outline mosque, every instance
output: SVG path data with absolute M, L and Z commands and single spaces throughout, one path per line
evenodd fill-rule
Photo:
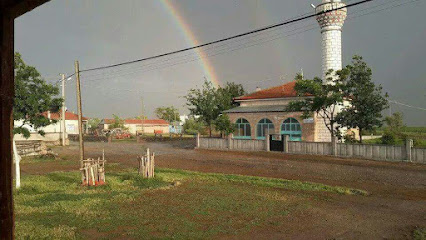
M 234 134 L 234 138 L 243 139 L 264 139 L 266 135 L 270 134 L 289 135 L 290 141 L 306 141 L 327 142 L 331 141 L 330 133 L 324 123 L 324 119 L 319 116 L 315 115 L 311 118 L 305 119 L 301 118 L 302 112 L 287 112 L 285 109 L 289 102 L 299 99 L 294 89 L 295 81 L 263 90 L 259 90 L 244 96 L 238 97 L 234 99 L 240 105 L 225 112 L 236 125 L 236 130 Z M 322 79 L 326 79 L 326 74 L 329 69 L 338 70 L 342 70 L 342 50 L 341 37 L 342 29 L 347 13 L 346 5 L 339 0 L 322 0 L 322 3 L 315 7 L 315 12 L 320 14 L 316 18 L 321 28 L 322 42 Z M 338 10 L 330 11 L 334 9 Z

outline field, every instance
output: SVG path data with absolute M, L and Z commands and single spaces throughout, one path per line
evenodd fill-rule
M 401 134 L 406 137 L 414 140 L 414 146 L 417 147 L 426 147 L 426 127 L 403 127 Z M 367 143 L 374 144 L 380 144 L 382 143 L 380 138 L 376 139 L 366 140 L 363 142 Z M 382 128 L 375 131 L 374 135 L 381 135 L 384 133 L 384 129 Z M 403 139 L 397 139 L 395 144 L 398 145 L 404 145 L 405 143 Z
M 424 214 L 426 207 L 426 191 L 424 185 L 426 178 L 426 167 L 420 165 L 383 163 L 370 161 L 304 156 L 293 156 L 270 153 L 253 153 L 202 151 L 187 148 L 193 143 L 186 141 L 173 142 L 152 142 L 140 144 L 127 142 L 103 143 L 86 143 L 86 150 L 89 156 L 98 156 L 104 147 L 107 158 L 107 186 L 92 188 L 79 186 L 78 163 L 75 158 L 78 153 L 76 144 L 65 148 L 59 147 L 54 149 L 60 158 L 41 158 L 25 159 L 22 164 L 22 189 L 15 191 L 16 223 L 17 239 L 56 239 L 241 239 L 318 239 L 331 238 L 344 239 L 348 238 L 369 239 L 381 238 L 404 239 L 422 239 L 426 225 Z M 156 178 L 152 180 L 141 179 L 136 173 L 135 156 L 147 147 L 156 152 L 157 160 Z

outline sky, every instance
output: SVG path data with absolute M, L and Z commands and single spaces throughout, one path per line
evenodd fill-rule
M 15 20 L 15 50 L 21 53 L 25 62 L 29 65 L 35 66 L 48 82 L 57 82 L 60 73 L 74 74 L 74 61 L 79 60 L 81 70 L 144 58 L 227 37 L 284 21 L 313 11 L 311 4 L 320 4 L 318 0 L 121 0 L 52 0 Z M 200 87 L 205 79 L 222 84 L 229 82 L 241 83 L 248 92 L 254 91 L 257 87 L 266 88 L 292 81 L 297 72 L 302 70 L 306 79 L 321 75 L 321 34 L 316 20 L 312 18 L 296 24 L 288 25 L 251 36 L 203 48 L 201 52 L 191 51 L 153 60 L 100 71 L 85 72 L 81 74 L 83 114 L 88 117 L 111 118 L 113 113 L 125 118 L 144 114 L 153 119 L 155 108 L 163 106 L 175 106 L 183 115 L 188 113 L 184 97 L 189 89 Z M 373 82 L 381 84 L 392 100 L 412 106 L 426 109 L 426 13 L 426 0 L 375 0 L 370 3 L 348 9 L 348 17 L 342 31 L 343 65 L 349 64 L 353 55 L 361 55 L 373 70 Z M 391 109 L 384 114 L 399 111 L 403 113 L 405 124 L 412 126 L 426 126 L 426 111 L 391 103 Z M 69 110 L 76 111 L 76 94 L 75 77 L 66 84 L 66 105 Z M 347 0 L 350 4 L 358 0 Z

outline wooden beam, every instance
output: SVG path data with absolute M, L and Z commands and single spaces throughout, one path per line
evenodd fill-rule
M 14 235 L 14 221 L 13 210 L 12 187 L 12 127 L 13 121 L 12 116 L 12 112 L 14 92 L 14 17 L 7 14 L 2 14 L 1 19 L 0 39 L 1 43 L 0 48 L 0 70 L 1 74 L 0 87 L 0 230 L 0 239 L 13 239 Z
M 13 17 L 13 18 L 17 18 L 25 13 L 30 11 L 39 6 L 51 0 L 0 0 L 1 2 L 1 6 L 2 12 L 3 14 L 7 14 Z

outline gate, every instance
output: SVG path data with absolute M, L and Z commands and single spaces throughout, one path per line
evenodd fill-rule
M 282 136 L 276 135 L 271 135 L 269 136 L 270 138 L 269 140 L 270 144 L 270 151 L 279 151 L 283 152 L 284 151 L 283 144 L 284 135 L 280 135 Z M 274 136 L 277 137 L 279 136 L 280 137 L 280 139 L 274 139 Z

